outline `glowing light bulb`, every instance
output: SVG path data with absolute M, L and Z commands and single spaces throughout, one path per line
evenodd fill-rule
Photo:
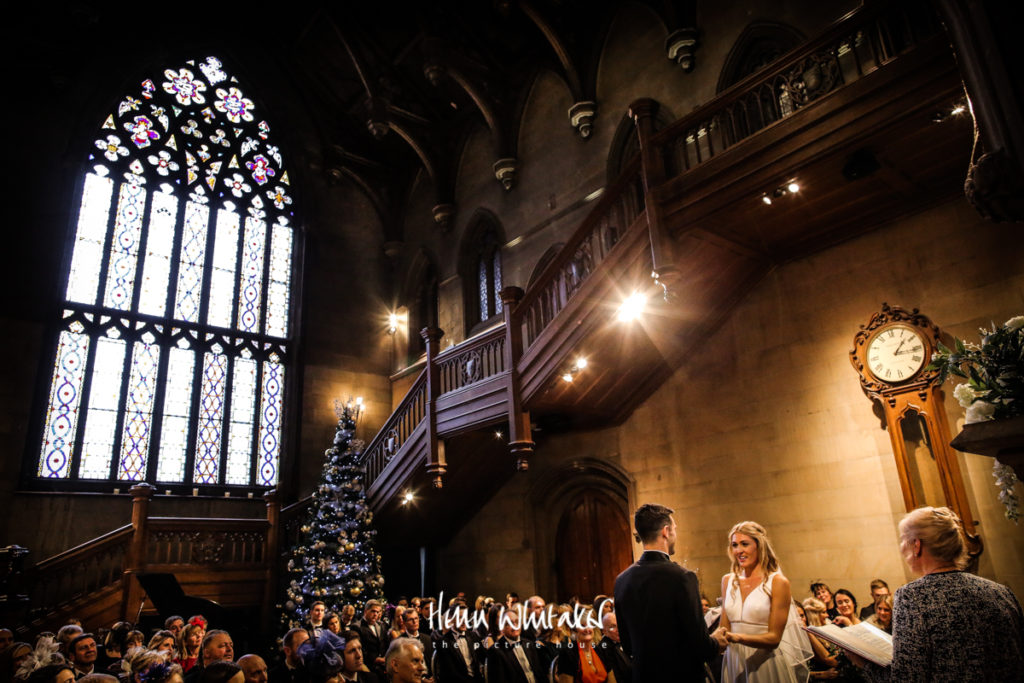
M 799 192 L 800 188 L 799 184 L 794 181 L 788 184 L 787 189 L 790 193 L 795 193 Z
M 773 204 L 772 203 L 772 199 L 766 194 L 762 196 L 762 200 L 764 204 L 769 205 Z
M 570 384 L 573 380 L 573 376 L 570 372 L 566 372 L 561 376 L 562 380 Z
M 621 304 L 618 310 L 618 318 L 620 321 L 627 322 L 638 318 L 643 312 L 646 302 L 646 296 L 639 292 L 634 292 Z
M 579 371 L 587 367 L 587 361 L 585 358 L 581 357 L 575 361 L 575 366 Z

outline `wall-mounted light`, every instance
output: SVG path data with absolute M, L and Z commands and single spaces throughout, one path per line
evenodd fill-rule
M 643 313 L 646 303 L 646 295 L 638 291 L 634 291 L 631 295 L 626 298 L 619 307 L 617 313 L 618 319 L 623 322 L 628 322 L 637 318 Z
M 393 312 L 388 314 L 388 324 L 387 333 L 390 335 L 394 335 L 397 330 L 399 322 L 399 316 Z
M 949 108 L 944 110 L 935 112 L 932 116 L 932 121 L 936 123 L 941 123 L 959 117 L 968 111 L 968 103 L 962 101 L 956 103 Z
M 411 503 L 414 499 L 414 494 L 410 491 L 406 491 L 403 495 L 401 501 L 401 505 L 405 506 Z

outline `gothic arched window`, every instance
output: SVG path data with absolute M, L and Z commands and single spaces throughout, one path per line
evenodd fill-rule
M 472 334 L 482 328 L 482 324 L 503 312 L 503 307 L 500 295 L 502 287 L 502 270 L 501 249 L 503 239 L 496 221 L 489 215 L 481 215 L 467 234 L 462 253 L 461 266 L 462 275 L 466 284 L 465 308 L 467 333 Z
M 277 484 L 281 449 L 284 377 L 288 363 L 295 230 L 288 173 L 262 113 L 218 59 L 207 56 L 152 75 L 122 99 L 97 132 L 84 169 L 75 231 L 43 424 L 36 477 L 67 482 L 75 489 L 108 488 L 112 482 L 145 482 L 178 490 L 212 486 L 268 487 Z

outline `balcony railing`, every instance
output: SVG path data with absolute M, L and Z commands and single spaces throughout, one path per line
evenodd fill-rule
M 880 68 L 941 31 L 936 14 L 923 2 L 878 3 L 851 12 L 827 32 L 730 87 L 708 103 L 654 135 L 650 143 L 665 164 L 667 179 L 681 175 L 777 122 L 791 116 L 808 105 Z

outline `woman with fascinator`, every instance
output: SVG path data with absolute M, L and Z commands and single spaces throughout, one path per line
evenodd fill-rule
M 780 571 L 779 563 L 765 529 L 756 522 L 746 521 L 735 525 L 729 533 L 727 553 L 731 561 L 731 571 L 722 578 L 723 608 L 720 625 L 725 628 L 729 644 L 723 659 L 722 682 L 769 683 L 801 683 L 807 679 L 807 661 L 813 653 L 792 605 L 790 582 Z

